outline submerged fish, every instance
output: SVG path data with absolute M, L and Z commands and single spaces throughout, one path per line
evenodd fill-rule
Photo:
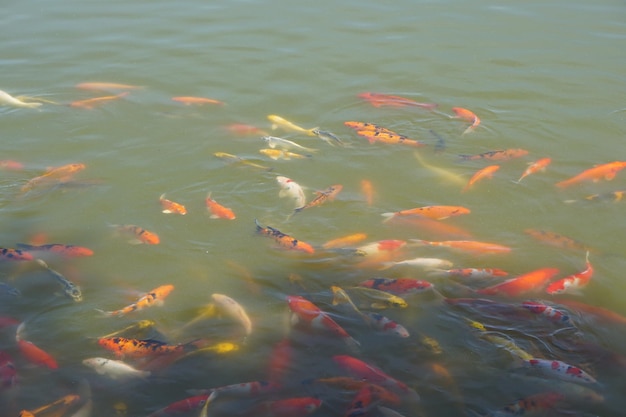
M 141 310 L 144 308 L 154 306 L 159 306 L 163 304 L 165 298 L 174 290 L 174 286 L 170 284 L 162 285 L 141 296 L 137 301 L 119 310 L 111 311 L 107 311 L 97 310 L 105 315 L 110 317 L 112 316 L 121 317 L 131 312 Z
M 0 105 L 8 105 L 13 107 L 22 108 L 36 108 L 42 105 L 42 103 L 32 102 L 25 102 L 1 90 L 0 91 Z
M 608 163 L 602 164 L 586 170 L 577 175 L 566 180 L 561 181 L 555 184 L 557 187 L 562 188 L 568 187 L 586 181 L 590 181 L 597 182 L 602 179 L 611 180 L 615 177 L 618 172 L 626 168 L 626 161 L 615 161 Z
M 260 225 L 255 218 L 256 228 L 257 232 L 265 236 L 270 237 L 276 242 L 283 248 L 298 251 L 306 252 L 311 254 L 315 252 L 315 250 L 312 245 L 294 238 L 272 227 L 268 226 L 264 227 Z
M 244 328 L 246 336 L 250 335 L 252 331 L 252 323 L 246 311 L 240 304 L 230 297 L 224 295 L 215 293 L 210 296 L 216 304 L 219 310 L 240 323 Z
M 34 245 L 19 243 L 16 246 L 29 252 L 44 252 L 55 253 L 67 257 L 75 257 L 92 256 L 94 252 L 90 249 L 85 247 L 73 245 L 59 244 L 54 244 Z
M 234 164 L 239 164 L 248 166 L 266 171 L 271 171 L 274 169 L 271 167 L 269 167 L 252 162 L 244 158 L 224 152 L 214 152 L 214 156 L 221 159 Z
M 293 212 L 299 212 L 305 209 L 321 205 L 328 201 L 333 201 L 343 188 L 343 185 L 339 184 L 335 184 L 322 191 L 316 191 L 316 197 L 308 203 L 302 206 L 295 208 Z
M 265 136 L 261 138 L 271 149 L 278 148 L 285 150 L 297 150 L 303 152 L 307 152 L 312 153 L 317 152 L 317 149 L 310 148 L 302 146 L 295 142 L 282 138 L 274 136 Z
M 61 285 L 63 289 L 65 295 L 71 299 L 76 302 L 82 302 L 82 293 L 80 289 L 77 285 L 70 281 L 58 272 L 52 269 L 48 266 L 46 262 L 40 259 L 36 259 L 36 262 L 43 267 L 54 276 L 54 277 Z

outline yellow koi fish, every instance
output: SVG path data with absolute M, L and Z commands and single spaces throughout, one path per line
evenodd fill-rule
M 317 128 L 306 129 L 299 126 L 277 115 L 271 114 L 266 117 L 272 124 L 272 129 L 274 130 L 280 127 L 285 130 L 299 133 L 303 133 L 309 136 L 317 136 L 315 132 L 314 132 Z

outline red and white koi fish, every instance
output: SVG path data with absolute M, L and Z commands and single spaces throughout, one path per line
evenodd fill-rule
M 453 249 L 480 254 L 488 254 L 507 253 L 511 251 L 511 248 L 503 245 L 492 243 L 477 241 L 460 240 L 438 241 L 429 241 L 417 239 L 410 239 L 410 241 L 420 245 L 425 245 L 447 247 Z
M 540 171 L 545 171 L 546 167 L 551 163 L 551 158 L 542 158 L 531 164 L 531 165 L 525 170 L 521 176 L 516 182 L 520 183 L 522 179 L 529 175 L 531 175 Z
M 602 164 L 586 170 L 575 176 L 566 180 L 556 183 L 556 187 L 563 188 L 586 181 L 590 181 L 597 182 L 602 179 L 611 180 L 615 177 L 617 173 L 626 167 L 626 161 L 616 161 L 608 163 Z
M 570 319 L 568 315 L 561 311 L 543 303 L 531 301 L 524 301 L 521 305 L 533 313 L 542 315 L 553 321 L 558 322 L 569 322 Z
M 32 245 L 28 244 L 18 243 L 17 246 L 18 247 L 25 250 L 29 252 L 44 252 L 55 253 L 61 255 L 65 257 L 77 257 L 92 256 L 94 252 L 90 249 L 85 247 L 73 245 L 58 244 L 54 244 Z
M 492 178 L 495 172 L 500 169 L 500 165 L 491 165 L 481 169 L 474 174 L 462 190 L 462 192 L 466 192 L 477 182 L 483 179 L 488 178 Z
M 441 270 L 451 276 L 464 278 L 471 279 L 481 279 L 508 276 L 508 272 L 501 269 L 493 268 L 460 268 L 456 269 Z
M 305 209 L 321 205 L 328 201 L 333 201 L 343 188 L 342 184 L 335 184 L 322 191 L 317 191 L 316 196 L 313 200 L 306 204 L 302 206 L 295 208 L 293 212 L 299 212 Z
M 405 295 L 427 291 L 434 289 L 433 284 L 427 281 L 410 278 L 399 278 L 395 279 L 389 278 L 373 278 L 361 282 L 357 285 L 364 287 L 387 292 L 397 295 Z
M 229 208 L 222 205 L 211 198 L 211 193 L 209 193 L 205 200 L 206 205 L 211 214 L 210 218 L 215 219 L 220 219 L 235 220 L 236 216 L 232 209 Z
M 224 105 L 224 102 L 215 99 L 202 97 L 190 96 L 176 96 L 171 98 L 172 100 L 186 105 L 188 106 L 193 105 L 203 105 L 207 104 L 220 105 Z
M 442 220 L 449 217 L 462 215 L 470 213 L 470 209 L 460 206 L 455 206 L 436 205 L 432 206 L 428 206 L 420 207 L 393 212 L 383 213 L 382 216 L 387 218 L 383 221 L 388 221 L 396 217 L 403 216 L 409 216 L 418 215 L 430 218 L 436 220 Z
M 18 327 L 16 331 L 16 340 L 20 353 L 30 362 L 37 365 L 46 367 L 50 369 L 58 369 L 58 365 L 57 362 L 52 355 L 40 348 L 31 342 L 23 339 L 22 334 L 26 322 L 22 322 Z
M 301 186 L 296 182 L 291 179 L 284 176 L 277 176 L 276 179 L 277 182 L 281 188 L 279 195 L 280 198 L 287 197 L 291 198 L 296 204 L 296 208 L 303 207 L 306 202 L 306 198 L 303 190 Z
M 559 273 L 559 270 L 555 268 L 542 268 L 519 276 L 514 278 L 509 279 L 501 283 L 475 291 L 479 294 L 492 295 L 505 295 L 513 297 L 533 291 L 537 291 L 555 275 Z
M 312 397 L 296 397 L 294 398 L 271 400 L 265 401 L 256 406 L 253 407 L 253 412 L 249 415 L 261 415 L 265 417 L 303 417 L 313 413 L 320 408 L 322 401 L 319 399 Z
M 464 134 L 469 132 L 476 128 L 480 124 L 480 120 L 476 114 L 469 110 L 464 108 L 458 107 L 451 108 L 456 115 L 456 117 L 470 122 L 472 124 L 462 133 Z
M 546 375 L 555 377 L 567 381 L 572 382 L 593 384 L 598 382 L 591 375 L 579 368 L 558 360 L 533 358 L 522 361 L 524 366 L 542 371 Z
M 255 218 L 256 228 L 257 232 L 265 236 L 270 237 L 276 241 L 281 247 L 286 249 L 304 252 L 312 254 L 316 251 L 313 246 L 308 243 L 301 241 L 281 232 L 279 230 L 269 226 L 264 227 L 260 225 Z
M 174 285 L 168 284 L 158 287 L 145 294 L 134 303 L 127 306 L 119 310 L 111 311 L 107 311 L 97 310 L 109 317 L 114 316 L 121 317 L 131 312 L 140 310 L 147 307 L 163 305 L 164 299 L 175 289 Z
M 558 280 L 548 285 L 545 291 L 549 294 L 558 294 L 579 289 L 587 285 L 594 274 L 594 270 L 589 260 L 589 253 L 587 250 L 586 257 L 586 269 L 580 272 Z
M 179 203 L 169 200 L 165 198 L 165 194 L 163 194 L 158 198 L 162 208 L 162 212 L 168 214 L 176 214 L 185 215 L 187 212 L 185 206 Z
M 365 100 L 375 107 L 418 107 L 432 110 L 438 106 L 436 103 L 425 103 L 417 102 L 411 99 L 400 96 L 368 92 L 358 94 L 357 96 Z
M 328 315 L 311 302 L 300 296 L 287 296 L 288 305 L 293 314 L 292 319 L 306 324 L 313 328 L 329 332 L 339 337 L 351 348 L 357 350 L 360 344 L 353 338 L 337 323 Z
M 404 338 L 408 338 L 410 335 L 407 329 L 403 326 L 385 316 L 378 313 L 367 312 L 363 314 L 367 321 L 370 326 L 376 330 L 389 334 L 395 335 Z

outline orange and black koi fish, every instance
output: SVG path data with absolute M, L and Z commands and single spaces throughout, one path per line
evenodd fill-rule
M 358 286 L 375 289 L 391 293 L 397 295 L 405 295 L 413 293 L 419 293 L 430 290 L 434 288 L 433 284 L 427 281 L 410 278 L 399 278 L 395 279 L 389 278 L 373 278 L 360 282 Z
M 538 290 L 560 271 L 555 268 L 541 268 L 508 280 L 498 284 L 475 291 L 479 294 L 496 295 L 518 296 L 525 293 Z
M 171 345 L 154 339 L 133 339 L 117 336 L 119 337 L 102 337 L 98 339 L 98 344 L 107 350 L 112 352 L 119 358 L 138 358 L 169 354 L 181 353 L 185 353 L 198 348 L 191 342 L 184 344 Z
M 462 190 L 462 192 L 466 192 L 477 182 L 483 179 L 488 178 L 492 178 L 495 172 L 500 169 L 500 165 L 491 165 L 481 169 L 474 174 Z
M 69 107 L 88 109 L 93 109 L 98 106 L 106 103 L 111 101 L 118 100 L 128 95 L 128 92 L 123 92 L 117 95 L 97 97 L 83 100 L 74 101 L 70 103 Z
M 561 248 L 573 250 L 583 250 L 587 251 L 590 249 L 582 243 L 573 239 L 556 233 L 551 231 L 542 230 L 529 228 L 523 231 L 527 234 L 543 243 L 549 244 L 549 245 Z
M 358 130 L 356 133 L 361 136 L 365 137 L 369 142 L 371 144 L 378 142 L 389 144 L 399 144 L 411 146 L 415 147 L 419 147 L 426 146 L 426 144 L 399 134 L 383 127 L 382 129 L 370 130 Z
M 522 179 L 529 175 L 531 175 L 537 172 L 541 171 L 545 171 L 546 167 L 551 163 L 551 158 L 541 158 L 535 162 L 530 165 L 523 173 L 520 178 L 515 182 L 520 183 Z
M 402 210 L 395 212 L 391 212 L 383 213 L 382 216 L 386 217 L 385 221 L 391 220 L 392 218 L 400 216 L 407 216 L 418 215 L 437 220 L 447 219 L 446 218 L 470 213 L 470 209 L 460 206 L 433 205 Z
M 329 187 L 325 190 L 316 192 L 316 197 L 311 201 L 303 206 L 295 208 L 294 211 L 296 213 L 308 208 L 321 205 L 328 201 L 333 201 L 343 188 L 342 184 L 336 184 Z
M 611 180 L 615 177 L 617 173 L 626 167 L 626 161 L 616 161 L 608 163 L 602 164 L 586 170 L 575 176 L 566 180 L 556 183 L 556 186 L 562 188 L 566 187 L 586 181 L 590 181 L 597 182 L 602 179 Z
M 187 212 L 186 207 L 182 204 L 175 202 L 165 198 L 165 194 L 162 194 L 159 198 L 159 202 L 162 208 L 162 212 L 168 214 L 176 214 L 185 215 Z
M 140 310 L 147 307 L 155 306 L 159 306 L 163 304 L 164 300 L 174 289 L 174 285 L 169 284 L 160 286 L 147 293 L 141 297 L 134 303 L 127 306 L 119 310 L 111 311 L 107 311 L 97 310 L 108 316 L 115 316 L 120 317 L 134 311 Z
M 128 234 L 133 237 L 129 242 L 133 244 L 159 244 L 160 240 L 159 236 L 155 233 L 147 230 L 141 227 L 136 225 L 129 224 L 127 225 L 110 225 L 116 228 L 120 232 Z
M 7 248 L 0 248 L 0 260 L 28 261 L 34 259 L 33 255 L 28 252 L 17 249 Z
M 400 96 L 369 92 L 359 93 L 357 96 L 367 101 L 375 107 L 419 107 L 432 110 L 438 106 L 436 103 L 422 103 Z
M 82 163 L 73 163 L 48 169 L 45 173 L 37 177 L 30 179 L 21 189 L 22 193 L 30 190 L 37 185 L 41 183 L 56 181 L 61 182 L 67 181 L 76 173 L 86 168 L 86 165 Z
M 55 253 L 61 255 L 65 257 L 77 257 L 92 256 L 94 252 L 90 249 L 85 247 L 73 245 L 57 244 L 30 245 L 28 244 L 18 243 L 16 246 L 29 252 L 44 252 Z
M 209 104 L 220 105 L 224 105 L 224 102 L 214 99 L 202 97 L 188 96 L 177 96 L 172 98 L 172 100 L 187 105 L 200 105 Z
M 369 130 L 374 131 L 376 130 L 383 131 L 386 129 L 381 126 L 371 123 L 355 121 L 347 121 L 343 124 L 348 127 L 349 127 L 358 131 L 365 131 Z
M 594 274 L 594 270 L 589 260 L 589 253 L 587 250 L 586 257 L 586 269 L 580 272 L 558 280 L 548 285 L 545 291 L 549 294 L 558 294 L 581 288 L 587 285 Z
M 470 155 L 460 155 L 461 160 L 496 160 L 503 161 L 524 156 L 530 153 L 526 150 L 522 149 L 509 149 L 490 151 L 478 154 Z
M 311 245 L 305 242 L 301 241 L 283 233 L 276 229 L 269 226 L 264 227 L 260 225 L 255 218 L 256 229 L 259 234 L 273 238 L 282 248 L 293 250 L 300 251 L 312 254 L 316 251 Z
M 476 128 L 480 124 L 480 120 L 476 114 L 469 110 L 464 108 L 458 107 L 453 107 L 452 109 L 456 116 L 457 117 L 470 122 L 472 124 L 462 133 L 464 134 L 469 132 Z

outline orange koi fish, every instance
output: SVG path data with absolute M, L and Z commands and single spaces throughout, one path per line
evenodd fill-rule
M 394 216 L 393 219 L 394 224 L 405 226 L 409 226 L 417 228 L 422 233 L 428 233 L 442 239 L 471 239 L 472 235 L 470 232 L 463 228 L 444 222 L 419 215 L 413 215 L 409 216 Z M 389 220 L 382 220 L 384 222 Z
M 17 246 L 29 252 L 46 252 L 55 253 L 61 255 L 65 257 L 79 257 L 92 256 L 94 252 L 90 249 L 85 247 L 73 245 L 58 244 L 54 244 L 32 245 L 28 244 L 18 243 Z
M 92 109 L 98 106 L 106 103 L 112 101 L 120 99 L 128 95 L 128 92 L 124 92 L 116 95 L 98 97 L 82 100 L 70 102 L 70 107 L 88 109 Z
M 477 182 L 483 179 L 488 178 L 492 178 L 495 172 L 500 169 L 500 165 L 491 165 L 477 171 L 470 179 L 469 181 L 462 190 L 462 192 L 466 192 Z
M 162 212 L 168 214 L 175 214 L 186 215 L 187 211 L 185 206 L 179 203 L 169 200 L 165 198 L 165 194 L 162 194 L 159 198 L 159 202 L 162 208 Z
M 215 219 L 220 219 L 235 220 L 236 216 L 232 209 L 226 207 L 218 203 L 211 198 L 211 193 L 209 193 L 206 198 L 205 201 L 207 207 L 211 213 L 210 218 Z
M 436 103 L 421 103 L 404 97 L 370 92 L 365 92 L 357 95 L 359 97 L 367 101 L 375 107 L 382 107 L 386 106 L 391 107 L 409 107 L 409 106 L 425 108 L 425 109 L 432 110 L 438 106 Z
M 119 232 L 127 234 L 133 237 L 128 243 L 135 244 L 150 244 L 154 245 L 160 243 L 160 237 L 155 233 L 149 231 L 136 225 L 129 224 L 127 225 L 110 225 L 113 227 Z
M 554 409 L 566 399 L 564 394 L 556 392 L 545 392 L 532 395 L 518 400 L 504 407 L 492 415 L 505 416 L 532 415 L 536 413 L 542 413 Z
M 626 167 L 626 161 L 613 161 L 615 162 L 606 163 L 601 165 L 597 165 L 592 168 L 588 169 L 573 177 L 563 181 L 556 183 L 556 186 L 562 188 L 566 187 L 586 181 L 590 181 L 597 182 L 602 179 L 611 180 L 615 177 L 617 173 Z
M 24 260 L 26 261 L 34 259 L 33 255 L 27 252 L 18 249 L 6 248 L 0 248 L 0 260 L 12 260 L 19 261 Z
M 160 286 L 141 296 L 136 302 L 125 307 L 119 310 L 111 311 L 107 311 L 97 310 L 108 316 L 114 316 L 121 317 L 131 312 L 141 310 L 144 308 L 154 306 L 161 306 L 163 303 L 165 298 L 174 290 L 174 286 L 169 284 Z
M 269 226 L 265 227 L 261 226 L 255 218 L 256 227 L 256 231 L 261 234 L 272 238 L 282 247 L 287 249 L 305 252 L 311 254 L 315 252 L 315 249 L 309 244 L 305 242 L 301 241 L 283 233 L 276 229 Z
M 172 98 L 172 100 L 187 105 L 201 105 L 205 104 L 224 105 L 224 102 L 217 100 L 209 98 L 202 97 L 186 96 L 177 96 Z
M 542 268 L 519 276 L 514 278 L 509 279 L 501 283 L 475 291 L 479 294 L 492 295 L 505 295 L 513 297 L 532 291 L 536 291 L 551 279 L 555 275 L 559 273 L 559 270 L 555 268 Z
M 545 291 L 549 294 L 558 294 L 581 288 L 587 285 L 594 273 L 594 269 L 589 261 L 589 253 L 587 250 L 586 257 L 586 269 L 580 272 L 558 280 L 548 285 Z
M 323 244 L 322 247 L 325 249 L 340 248 L 349 246 L 359 242 L 367 238 L 367 234 L 363 233 L 355 233 L 349 235 L 330 240 Z
M 444 270 L 442 271 L 448 274 L 448 275 L 458 277 L 470 279 L 480 279 L 498 277 L 508 276 L 508 272 L 501 269 L 493 268 L 483 268 L 479 269 L 475 268 L 461 268 L 459 269 L 454 269 Z
M 184 353 L 197 348 L 191 343 L 172 345 L 152 339 L 132 339 L 121 337 L 103 337 L 98 339 L 98 344 L 107 350 L 112 352 L 120 359 L 125 357 L 132 358 L 138 358 L 167 354 Z
M 333 201 L 343 188 L 342 184 L 335 184 L 322 191 L 317 191 L 316 196 L 313 200 L 303 206 L 294 209 L 294 213 L 300 212 L 305 209 L 321 205 L 328 201 Z
M 511 251 L 511 248 L 503 245 L 492 243 L 478 241 L 464 240 L 434 241 L 430 241 L 415 239 L 411 239 L 411 242 L 421 245 L 426 245 L 447 247 L 453 249 L 482 254 L 486 254 L 507 253 Z
M 464 108 L 458 107 L 451 108 L 456 115 L 456 117 L 470 122 L 472 124 L 462 133 L 464 134 L 469 132 L 476 128 L 480 124 L 480 120 L 476 114 L 471 111 Z
M 22 322 L 18 327 L 16 331 L 16 340 L 20 353 L 30 362 L 37 365 L 47 367 L 50 369 L 58 369 L 58 365 L 54 357 L 31 342 L 23 339 L 22 334 L 26 322 Z
M 78 83 L 75 87 L 79 89 L 90 90 L 106 91 L 113 90 L 123 90 L 140 89 L 144 87 L 142 87 L 133 85 L 113 83 L 107 82 L 86 82 L 82 83 Z
M 48 169 L 45 173 L 40 176 L 30 179 L 21 189 L 22 193 L 28 191 L 40 183 L 50 181 L 57 181 L 62 182 L 67 181 L 76 173 L 86 168 L 86 165 L 82 163 L 72 163 L 61 166 Z
M 558 234 L 554 232 L 529 228 L 523 231 L 527 234 L 543 243 L 545 243 L 556 247 L 573 250 L 590 250 L 584 244 L 568 237 Z
M 374 390 L 370 385 L 365 385 L 359 389 L 354 396 L 351 403 L 348 408 L 344 415 L 349 417 L 356 416 L 366 415 L 370 410 L 376 406 L 378 402 L 375 397 Z
M 456 206 L 436 205 L 434 206 L 428 206 L 420 207 L 393 212 L 383 213 L 382 216 L 386 217 L 385 221 L 388 221 L 395 217 L 404 216 L 418 215 L 437 220 L 447 219 L 448 217 L 457 216 L 470 213 L 470 209 L 460 206 Z
M 337 336 L 345 342 L 352 349 L 357 350 L 360 344 L 346 332 L 344 328 L 334 321 L 329 315 L 318 308 L 315 304 L 300 296 L 287 296 L 287 300 L 289 308 L 293 314 L 292 321 L 301 322 L 315 329 L 326 331 Z
M 397 295 L 404 295 L 423 292 L 434 289 L 433 284 L 427 281 L 410 278 L 399 278 L 395 279 L 387 278 L 372 278 L 359 283 L 358 286 L 374 289 L 391 293 Z
M 521 176 L 517 181 L 517 183 L 520 183 L 522 179 L 529 175 L 536 173 L 540 171 L 545 171 L 546 167 L 552 162 L 551 158 L 542 158 L 533 163 L 525 170 Z
M 368 130 L 359 130 L 355 133 L 366 138 L 370 144 L 372 144 L 378 141 L 379 142 L 389 144 L 401 144 L 415 147 L 419 147 L 426 146 L 426 144 L 413 139 L 411 139 L 406 136 L 398 134 L 388 129 L 384 129 Z
M 500 150 L 490 151 L 478 154 L 470 155 L 460 155 L 461 160 L 489 160 L 493 161 L 496 160 L 503 161 L 524 156 L 528 154 L 529 152 L 523 149 L 506 149 Z
M 253 407 L 253 411 L 249 415 L 261 415 L 267 417 L 305 417 L 319 409 L 323 401 L 313 397 L 296 397 L 294 398 L 271 400 L 265 401 Z
M 374 196 L 374 189 L 372 184 L 370 180 L 364 179 L 360 182 L 361 187 L 361 191 L 365 198 L 367 205 L 370 206 L 373 204 Z
M 358 131 L 365 131 L 369 130 L 373 131 L 378 130 L 383 131 L 386 129 L 381 126 L 371 123 L 355 121 L 347 121 L 343 124 L 348 127 L 349 127 Z

